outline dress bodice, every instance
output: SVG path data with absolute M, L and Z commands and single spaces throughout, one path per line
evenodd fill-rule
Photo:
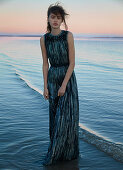
M 50 33 L 48 33 L 44 34 L 45 45 L 48 59 L 49 59 L 50 65 L 53 66 L 57 67 L 58 66 L 67 65 L 69 64 L 69 60 L 68 45 L 67 36 L 68 32 L 69 31 L 61 30 L 60 34 L 56 35 L 54 35 Z

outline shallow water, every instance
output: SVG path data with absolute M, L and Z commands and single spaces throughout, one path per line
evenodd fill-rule
M 19 169 L 23 169 L 28 167 L 28 169 L 39 169 L 43 168 L 41 164 L 43 156 L 46 153 L 49 140 L 48 135 L 48 117 L 49 119 L 48 110 L 48 101 L 45 101 L 42 95 L 43 88 L 42 59 L 40 48 L 39 38 L 10 38 L 4 37 L 0 39 L 0 168 Z M 123 99 L 123 88 L 122 84 L 123 80 L 123 56 L 123 40 L 112 40 L 106 39 L 105 41 L 100 39 L 81 39 L 79 40 L 75 40 L 76 54 L 76 62 L 75 71 L 77 79 L 80 103 L 80 123 L 89 129 L 88 131 L 91 133 L 95 132 L 96 135 L 102 135 L 105 139 L 115 143 L 119 143 L 123 144 L 123 133 L 122 131 L 123 127 L 122 123 L 123 117 L 123 112 L 122 114 L 123 107 L 122 103 Z M 81 169 L 102 169 L 104 168 L 108 170 L 113 169 L 123 169 L 123 164 L 115 160 L 110 156 L 99 150 L 94 146 L 89 144 L 80 138 L 80 155 L 79 162 L 73 161 L 72 165 Z M 70 167 L 70 163 L 65 163 L 64 168 L 68 166 Z

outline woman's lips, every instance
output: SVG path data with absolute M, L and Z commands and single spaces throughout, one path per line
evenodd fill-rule
M 57 26 L 59 24 L 55 23 L 53 25 Z

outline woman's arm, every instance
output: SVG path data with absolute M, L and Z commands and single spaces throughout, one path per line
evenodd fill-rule
M 63 86 L 66 86 L 71 76 L 75 66 L 75 52 L 74 41 L 73 34 L 70 32 L 68 32 L 68 43 L 69 57 L 69 66 L 67 71 L 63 82 L 62 83 Z
M 47 100 L 48 97 L 47 84 L 47 77 L 49 66 L 48 60 L 46 52 L 46 50 L 44 42 L 44 37 L 43 35 L 40 39 L 41 53 L 42 51 L 43 64 L 42 68 L 43 72 L 44 84 L 44 96 Z
M 69 57 L 69 66 L 66 73 L 65 77 L 60 88 L 58 92 L 58 96 L 60 96 L 64 94 L 67 84 L 71 76 L 75 66 L 75 52 L 74 41 L 73 34 L 70 32 L 68 32 L 68 43 Z

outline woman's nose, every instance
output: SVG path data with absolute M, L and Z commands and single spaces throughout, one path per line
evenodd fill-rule
M 58 21 L 58 19 L 59 18 L 55 17 L 55 21 Z

